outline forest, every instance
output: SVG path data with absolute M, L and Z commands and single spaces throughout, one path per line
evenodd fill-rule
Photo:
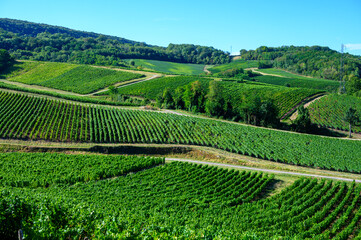
M 154 46 L 121 38 L 92 33 L 77 31 L 65 28 L 8 19 L 0 19 L 0 36 L 1 48 L 8 50 L 16 59 L 47 61 L 66 62 L 85 64 L 127 66 L 121 59 L 146 59 L 168 61 L 183 63 L 221 64 L 229 62 L 230 58 L 229 54 L 215 48 L 190 44 L 170 44 L 166 47 Z

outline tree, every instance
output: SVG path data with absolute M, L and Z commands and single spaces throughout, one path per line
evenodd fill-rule
M 358 124 L 360 120 L 359 117 L 356 112 L 356 109 L 350 107 L 346 113 L 345 112 L 344 121 L 347 122 L 349 125 L 349 135 L 350 139 L 352 137 L 351 132 L 352 134 L 352 125 L 354 125 Z
M 294 122 L 292 123 L 293 127 L 292 127 L 295 131 L 300 132 L 306 133 L 307 132 L 312 132 L 312 128 L 313 126 L 310 117 L 308 109 L 301 105 L 297 109 L 298 115 Z
M 224 100 L 222 96 L 222 90 L 219 81 L 214 80 L 209 82 L 209 91 L 207 95 L 206 96 L 206 100 L 205 109 L 206 113 L 210 116 L 219 116 L 223 115 Z
M 0 71 L 3 71 L 10 67 L 14 64 L 14 60 L 6 50 L 2 49 L 0 49 Z
M 118 93 L 118 89 L 114 86 L 112 85 L 108 88 L 110 92 L 110 94 L 112 99 L 115 100 Z
M 173 98 L 174 103 L 174 107 L 177 109 L 183 109 L 185 105 L 184 106 L 183 96 L 184 92 L 184 88 L 181 86 L 180 86 L 176 88 L 175 91 Z
M 163 92 L 163 93 L 162 97 L 163 101 L 162 107 L 165 108 L 173 108 L 174 106 L 173 98 L 169 89 L 170 88 L 165 88 Z
M 277 126 L 279 123 L 278 114 L 278 110 L 276 106 L 272 100 L 271 99 L 267 99 L 263 101 L 260 107 L 260 111 L 261 123 L 262 126 Z
M 248 96 L 242 104 L 240 113 L 243 119 L 246 123 L 255 125 L 259 125 L 260 121 L 260 109 L 262 102 L 260 97 L 258 96 Z
M 203 93 L 201 85 L 199 81 L 196 81 L 189 84 L 185 87 L 185 90 L 183 96 L 183 100 L 185 104 L 185 108 L 193 112 L 202 112 L 204 108 L 203 106 L 204 104 L 204 93 Z

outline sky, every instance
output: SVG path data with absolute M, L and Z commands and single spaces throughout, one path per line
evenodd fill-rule
M 139 0 L 63 0 L 59 1 L 43 0 L 0 0 L 0 18 L 11 18 L 66 27 L 73 29 L 116 36 L 160 46 L 166 46 L 170 43 L 180 44 L 184 43 L 215 47 L 224 51 L 236 53 L 243 49 L 249 50 L 263 46 L 276 47 L 288 45 L 303 46 L 311 46 L 315 45 L 326 46 L 332 49 L 340 51 L 342 44 L 346 44 L 346 52 L 357 55 L 361 55 L 361 0 L 330 0 L 326 1 L 318 0 L 287 1 L 283 0 L 245 0 L 183 0 L 179 1 L 169 0 L 155 0 L 151 1 Z

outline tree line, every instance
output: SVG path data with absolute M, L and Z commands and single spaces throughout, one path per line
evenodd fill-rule
M 202 88 L 201 83 L 198 81 L 193 82 L 183 87 L 178 87 L 172 92 L 169 88 L 165 88 L 163 92 L 159 94 L 156 100 L 156 104 L 158 107 L 172 109 L 182 109 L 196 113 L 205 113 L 209 116 L 236 121 L 242 121 L 249 124 L 260 126 L 275 127 L 279 124 L 278 109 L 272 100 L 267 98 L 262 98 L 258 96 L 250 97 L 244 100 L 240 109 L 237 108 L 232 105 L 231 99 L 224 97 L 224 91 L 225 91 L 219 81 L 215 80 L 209 82 L 208 89 Z

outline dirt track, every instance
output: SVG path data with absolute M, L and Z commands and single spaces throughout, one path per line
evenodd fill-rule
M 329 179 L 343 181 L 347 181 L 351 182 L 354 181 L 357 183 L 361 183 L 361 180 L 346 178 L 327 176 L 301 173 L 293 172 L 281 171 L 277 170 L 265 169 L 249 167 L 227 164 L 210 162 L 198 161 L 189 159 L 173 158 L 167 158 L 164 160 L 171 161 L 176 161 L 193 163 L 202 164 L 212 165 L 216 166 L 227 167 L 242 169 L 249 170 L 259 171 L 278 174 L 286 174 L 290 175 L 299 176 L 312 177 Z

